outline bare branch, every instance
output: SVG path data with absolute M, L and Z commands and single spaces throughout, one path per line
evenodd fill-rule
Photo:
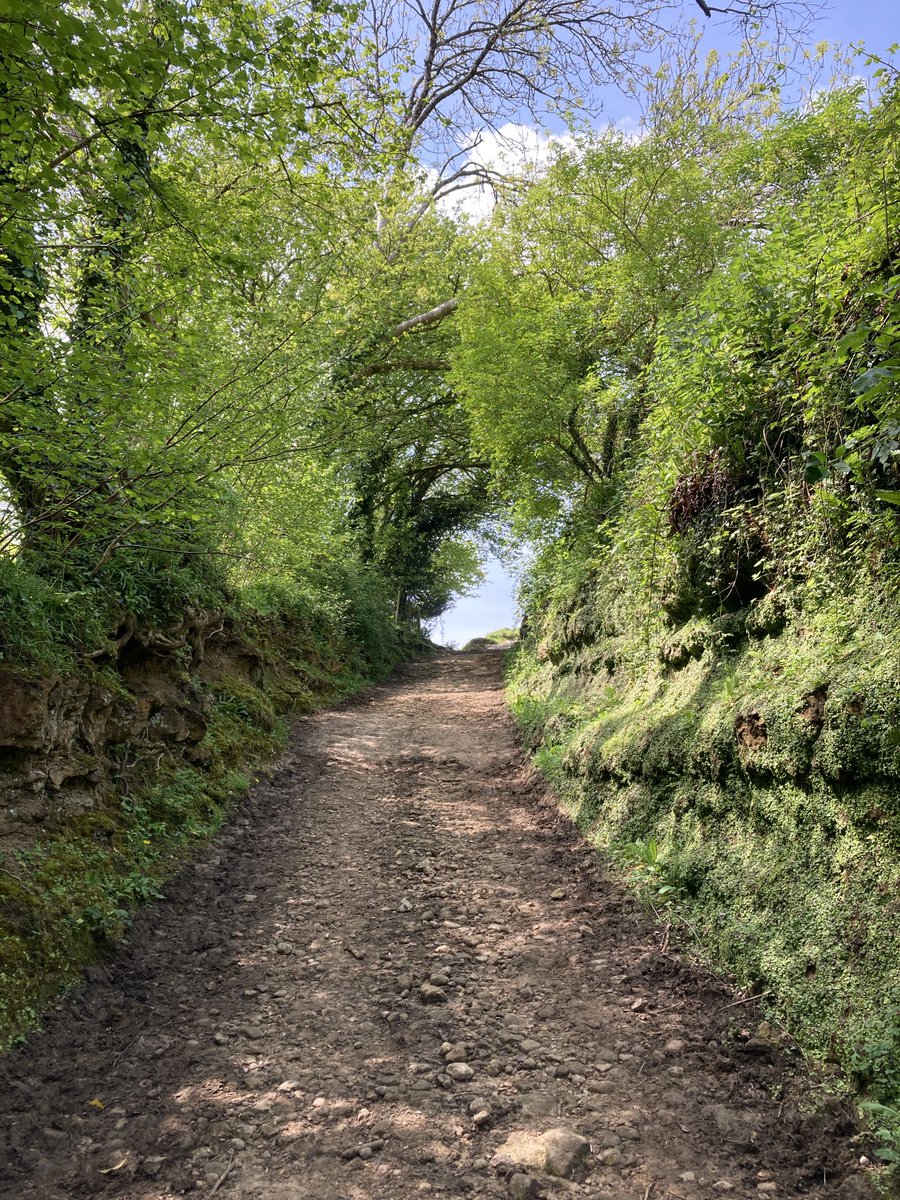
M 399 323 L 386 335 L 384 340 L 397 340 L 413 330 L 437 324 L 441 321 L 458 307 L 458 301 L 457 297 L 451 297 L 429 310 L 407 319 Z

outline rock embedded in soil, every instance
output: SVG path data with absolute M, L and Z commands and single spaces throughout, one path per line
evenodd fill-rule
M 423 1004 L 442 1004 L 447 1003 L 448 999 L 446 992 L 439 986 L 427 982 L 420 985 L 419 992 L 420 999 Z
M 512 1132 L 497 1150 L 492 1161 L 497 1168 L 516 1166 L 543 1171 L 550 1175 L 568 1178 L 591 1151 L 588 1140 L 573 1130 L 563 1127 L 559 1127 L 540 1134 L 524 1131 Z
M 534 1178 L 524 1173 L 518 1172 L 509 1177 L 508 1190 L 511 1200 L 536 1200 L 540 1195 L 540 1186 Z

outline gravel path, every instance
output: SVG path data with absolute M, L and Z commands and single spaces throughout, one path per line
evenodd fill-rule
M 361 700 L 300 722 L 291 748 L 212 845 L 167 888 L 167 901 L 142 914 L 115 961 L 89 971 L 86 983 L 35 1037 L 0 1061 L 0 1197 L 30 1200 L 93 1196 L 153 1200 L 188 1194 L 245 1200 L 398 1200 L 430 1193 L 474 1197 L 591 1197 L 595 1200 L 644 1200 L 804 1196 L 845 1200 L 863 1195 L 840 1111 L 810 1112 L 814 1091 L 757 1031 L 759 1019 L 716 981 L 678 957 L 581 845 L 527 767 L 503 707 L 498 652 L 448 656 L 409 666 Z

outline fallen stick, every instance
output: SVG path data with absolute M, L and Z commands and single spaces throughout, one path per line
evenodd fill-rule
M 767 991 L 756 995 L 752 995 L 729 1003 L 722 1007 L 719 1011 L 724 1011 L 731 1008 L 744 1005 L 754 1001 L 762 999 L 771 994 Z
M 210 1197 L 214 1195 L 230 1173 L 235 1161 L 235 1156 L 233 1152 L 230 1160 L 224 1171 L 214 1184 L 209 1193 Z

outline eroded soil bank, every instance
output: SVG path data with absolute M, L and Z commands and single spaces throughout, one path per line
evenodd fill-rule
M 820 1105 L 791 1060 L 755 1035 L 759 1019 L 721 984 L 680 960 L 605 874 L 556 811 L 520 754 L 502 702 L 499 653 L 488 652 L 415 663 L 358 702 L 300 721 L 289 752 L 197 863 L 169 885 L 167 901 L 142 914 L 115 961 L 90 971 L 87 983 L 35 1036 L 0 1062 L 0 1197 L 28 1200 L 94 1196 L 157 1200 L 187 1193 L 245 1200 L 394 1200 L 430 1193 L 476 1197 L 580 1195 L 610 1200 L 801 1195 L 840 1200 L 866 1195 L 841 1111 Z M 564 1128 L 552 1155 L 563 1179 L 523 1164 L 544 1132 Z

